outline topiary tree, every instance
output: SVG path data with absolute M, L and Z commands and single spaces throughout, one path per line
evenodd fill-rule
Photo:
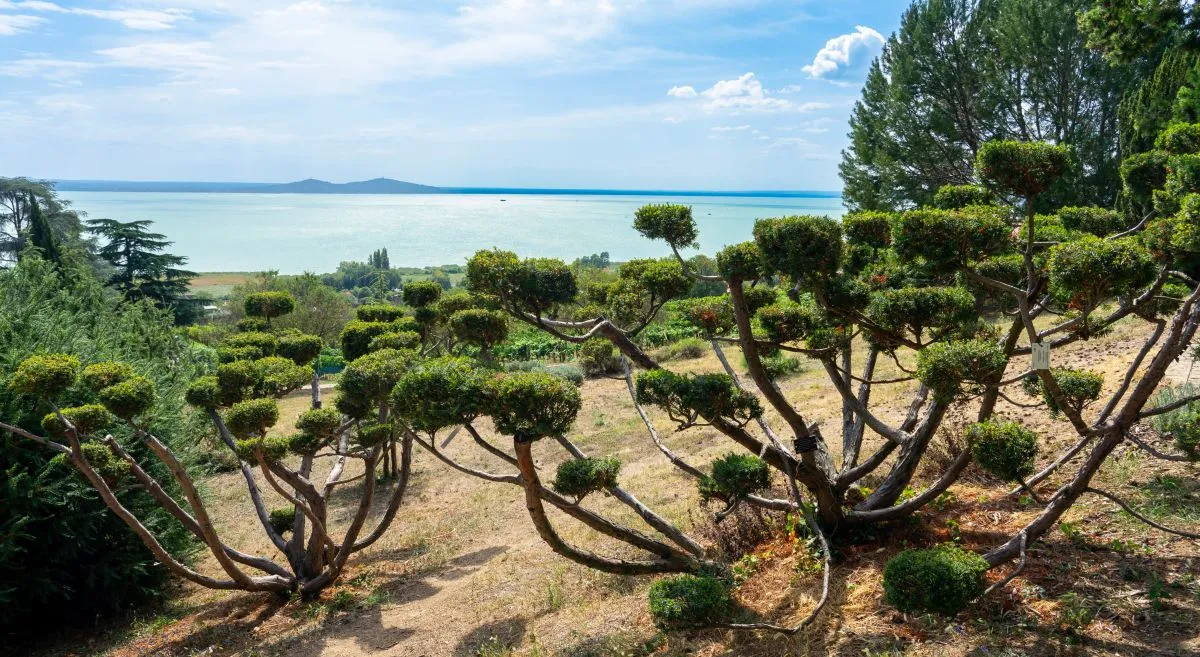
M 315 595 L 338 579 L 350 556 L 377 541 L 394 520 L 406 490 L 412 445 L 387 424 L 390 394 L 417 354 L 414 350 L 380 349 L 355 359 L 341 375 L 337 408 L 321 408 L 318 381 L 311 366 L 322 349 L 321 339 L 290 329 L 270 332 L 268 324 L 252 325 L 249 332 L 232 334 L 216 348 L 222 360 L 213 373 L 194 380 L 185 392 L 186 401 L 207 414 L 224 448 L 236 457 L 261 529 L 285 560 L 282 564 L 267 557 L 244 553 L 223 540 L 214 526 L 196 484 L 178 456 L 150 430 L 158 400 L 153 383 L 122 362 L 94 362 L 85 367 L 70 354 L 33 355 L 22 361 L 6 384 L 15 392 L 35 397 L 51 409 L 42 422 L 44 436 L 1 421 L 0 428 L 52 450 L 84 476 L 111 511 L 133 530 L 158 561 L 178 576 L 209 588 Z M 198 572 L 163 546 L 156 535 L 158 529 L 145 523 L 122 502 L 123 492 L 133 487 L 141 488 L 210 551 L 222 571 L 218 576 Z M 280 414 L 275 400 L 307 385 L 313 386 L 313 407 L 298 418 L 294 433 L 274 433 Z M 336 540 L 327 501 L 339 486 L 362 479 L 359 502 Z M 247 313 L 267 320 L 280 316 L 294 305 L 285 293 L 258 293 L 247 298 Z M 173 481 L 167 486 L 150 473 L 157 472 L 108 431 L 119 423 L 163 465 Z M 396 481 L 385 507 L 373 528 L 367 529 L 377 490 L 376 470 L 381 462 Z M 267 510 L 253 469 L 290 505 L 286 508 Z M 334 464 L 322 485 L 311 479 L 316 458 L 331 457 Z M 68 394 L 78 399 L 81 388 L 93 402 L 61 409 L 56 401 Z M 345 477 L 348 459 L 363 461 L 362 475 Z M 184 494 L 182 503 L 166 492 L 177 487 Z
M 1021 482 L 1043 508 L 1017 532 L 980 556 L 939 551 L 921 559 L 913 577 L 895 571 L 887 583 L 896 605 L 952 612 L 981 593 L 982 572 L 1021 559 L 1001 586 L 1025 565 L 1027 544 L 1039 540 L 1084 494 L 1097 493 L 1090 480 L 1138 421 L 1190 402 L 1183 400 L 1150 409 L 1150 396 L 1200 325 L 1200 283 L 1180 267 L 1195 251 L 1183 230 L 1162 231 L 1160 248 L 1136 225 L 1126 230 L 1106 211 L 1073 208 L 1040 217 L 1033 212 L 1039 197 L 1069 165 L 1070 153 L 1057 145 L 1010 143 L 986 144 L 980 151 L 977 176 L 1011 205 L 946 204 L 888 215 L 855 214 L 844 222 L 808 216 L 758 220 L 752 241 L 727 247 L 716 256 L 718 275 L 695 273 L 681 254 L 698 235 L 689 212 L 656 207 L 638 214 L 637 230 L 667 243 L 674 260 L 634 261 L 625 277 L 605 289 L 591 284 L 582 296 L 570 270 L 557 261 L 521 258 L 507 251 L 480 251 L 468 261 L 466 285 L 513 318 L 566 342 L 619 352 L 632 402 L 654 444 L 674 466 L 694 480 L 701 495 L 724 503 L 713 512 L 720 517 L 736 504 L 794 512 L 805 518 L 825 555 L 827 593 L 832 542 L 855 529 L 910 517 L 954 484 L 974 459 L 1001 478 Z M 406 373 L 393 398 L 394 413 L 410 428 L 430 433 L 418 443 L 461 473 L 524 487 L 535 529 L 557 553 L 590 567 L 626 573 L 678 572 L 698 576 L 726 573 L 728 564 L 706 562 L 687 536 L 654 514 L 638 513 L 668 540 L 649 542 L 633 530 L 590 515 L 536 479 L 532 447 L 552 437 L 575 460 L 590 459 L 564 436 L 579 402 L 571 386 L 516 374 L 472 379 L 462 363 Z M 725 374 L 689 374 L 667 371 L 636 339 L 667 296 L 685 294 L 679 272 L 694 279 L 723 281 L 727 294 L 678 302 L 675 317 L 707 338 Z M 1092 373 L 1030 367 L 1030 355 L 1045 344 L 1055 349 L 1100 334 L 1118 320 L 1137 317 L 1154 327 L 1141 351 L 1111 391 Z M 774 383 L 765 361 L 778 353 L 801 354 L 821 364 L 842 404 L 842 419 L 831 431 L 815 422 Z M 1028 379 L 1036 380 L 1033 401 L 1063 415 L 1080 438 L 1072 448 L 1046 457 L 1043 439 L 997 415 L 997 405 Z M 541 508 L 546 503 L 653 556 L 650 560 L 623 562 L 581 551 L 561 540 Z M 969 448 L 957 452 L 940 476 L 914 496 L 904 496 L 949 412 L 973 414 Z M 707 425 L 741 450 L 702 467 L 666 445 L 655 426 L 655 408 L 682 431 Z M 479 447 L 516 472 L 502 474 L 471 467 L 436 449 L 433 432 L 465 428 Z M 910 410 L 894 422 L 881 417 L 871 399 L 874 389 L 906 385 Z M 610 482 L 591 480 L 597 462 L 585 461 L 562 470 L 562 489 L 582 495 Z M 706 624 L 797 633 L 813 621 L 829 597 L 825 595 L 800 624 L 790 626 L 705 617 Z M 471 424 L 484 415 L 514 441 L 512 454 L 484 440 Z M 1086 448 L 1084 463 L 1053 491 L 1041 491 L 1049 476 Z M 946 589 L 944 604 L 919 600 L 926 570 Z M 880 358 L 895 359 L 903 375 L 881 380 L 874 373 Z M 725 356 L 727 347 L 741 350 L 749 377 L 744 381 Z M 863 498 L 848 495 L 868 475 L 879 483 Z M 867 429 L 882 441 L 866 450 Z M 786 488 L 787 496 L 771 495 L 772 484 Z

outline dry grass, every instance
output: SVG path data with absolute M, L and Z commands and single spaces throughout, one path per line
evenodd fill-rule
M 209 272 L 200 273 L 190 281 L 190 292 L 195 293 L 209 294 L 215 298 L 227 297 L 235 286 L 243 284 L 259 275 L 255 272 Z
M 1030 568 L 1003 590 L 955 618 L 902 617 L 882 602 L 880 571 L 888 558 L 905 547 L 955 539 L 976 550 L 993 545 L 1036 514 L 1036 505 L 1004 495 L 1006 489 L 973 470 L 945 496 L 915 519 L 840 544 L 831 605 L 812 629 L 797 638 L 715 631 L 663 637 L 652 628 L 644 603 L 649 580 L 610 576 L 581 568 L 552 554 L 531 529 L 517 487 L 482 482 L 453 472 L 418 450 L 409 496 L 391 532 L 375 546 L 356 557 L 342 584 L 311 603 L 182 587 L 160 615 L 44 651 L 46 655 L 171 655 L 342 657 L 372 654 L 473 657 L 477 654 L 576 657 L 660 655 L 775 657 L 786 655 L 1194 655 L 1199 653 L 1200 592 L 1197 545 L 1140 527 L 1106 502 L 1088 498 L 1067 516 L 1067 534 L 1057 530 L 1030 549 Z M 621 381 L 599 380 L 584 384 L 585 406 L 572 437 L 585 452 L 622 457 L 622 485 L 681 525 L 703 522 L 694 485 L 663 460 L 640 426 Z M 736 595 L 749 612 L 784 623 L 804 617 L 819 594 L 819 572 L 806 548 L 778 535 L 753 549 L 749 576 Z M 1145 326 L 1127 320 L 1108 336 L 1055 353 L 1055 365 L 1085 365 L 1105 373 L 1109 391 L 1136 350 Z M 207 481 L 215 522 L 226 539 L 244 550 L 270 553 L 248 519 L 253 517 L 234 472 Z M 1156 462 L 1125 449 L 1101 472 L 1101 484 L 1137 501 L 1162 493 L 1153 487 L 1163 474 L 1195 483 L 1195 470 Z M 829 392 L 823 370 L 814 366 L 782 384 L 804 415 L 833 429 L 840 424 L 841 404 Z M 665 417 L 655 417 L 670 446 L 700 466 L 733 448 L 719 433 L 703 427 L 676 434 Z M 1072 441 L 1069 426 L 1044 414 L 1001 403 L 998 413 L 1023 421 L 1045 437 L 1047 455 Z M 552 518 L 567 539 L 594 550 L 622 553 L 628 550 L 552 511 Z M 881 387 L 873 397 L 886 421 L 899 420 L 912 384 Z M 458 459 L 498 472 L 508 468 L 460 437 L 446 449 Z M 534 451 L 547 478 L 565 454 L 545 440 Z M 585 504 L 634 525 L 632 511 L 598 496 Z M 335 528 L 344 526 L 356 495 L 346 490 L 332 504 Z M 1076 628 L 1063 623 L 1062 610 L 1081 607 L 1091 611 L 1095 620 Z M 676 370 L 717 371 L 714 357 L 673 362 Z M 290 419 L 306 408 L 306 396 L 298 395 L 282 403 L 283 415 Z M 887 360 L 876 376 L 888 379 L 900 370 Z M 1178 526 L 1200 525 L 1194 512 Z M 506 443 L 484 425 L 485 432 L 498 446 Z

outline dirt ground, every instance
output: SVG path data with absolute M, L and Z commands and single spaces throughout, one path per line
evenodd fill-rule
M 341 584 L 312 602 L 240 593 L 218 593 L 183 585 L 155 612 L 112 624 L 100 632 L 76 633 L 35 652 L 41 656 L 222 656 L 355 657 L 362 655 L 453 657 L 630 657 L 642 655 L 769 656 L 1200 655 L 1200 546 L 1138 524 L 1104 499 L 1088 498 L 1071 511 L 1064 525 L 1030 548 L 1028 569 L 1006 587 L 955 618 L 903 616 L 883 603 L 880 575 L 885 560 L 906 547 L 952 540 L 982 551 L 1009 536 L 1041 508 L 973 469 L 946 495 L 914 519 L 840 546 L 831 603 L 814 626 L 797 637 L 718 631 L 664 635 L 654 630 L 645 605 L 650 579 L 611 576 L 581 568 L 553 554 L 532 529 L 517 486 L 487 482 L 456 473 L 418 449 L 410 491 L 395 524 L 382 541 L 354 558 Z M 622 458 L 621 485 L 683 527 L 712 528 L 693 484 L 658 453 L 634 412 L 622 380 L 594 380 L 584 384 L 585 404 L 572 437 L 585 452 Z M 764 617 L 783 624 L 806 616 L 820 594 L 820 569 L 808 550 L 777 531 L 740 562 L 739 603 Z M 1194 466 L 1161 462 L 1123 445 L 1101 474 L 1101 483 L 1164 523 L 1182 528 L 1200 528 L 1200 481 Z M 1106 374 L 1105 391 L 1113 389 L 1144 337 L 1145 324 L 1129 319 L 1109 335 L 1055 352 L 1054 366 L 1086 366 Z M 258 535 L 237 472 L 208 478 L 204 487 L 222 537 L 242 550 L 270 554 L 266 540 Z M 810 421 L 820 421 L 834 435 L 842 413 L 819 366 L 810 363 L 806 371 L 789 378 L 782 387 Z M 677 433 L 666 416 L 652 412 L 669 445 L 699 466 L 734 448 L 726 439 L 704 427 Z M 1043 413 L 1001 402 L 999 415 L 1020 420 L 1044 437 L 1044 458 L 1075 441 L 1069 426 Z M 552 510 L 552 519 L 568 540 L 597 551 L 622 554 L 620 547 Z M 460 436 L 446 450 L 467 463 L 501 473 L 510 468 Z M 886 406 L 885 421 L 900 418 L 912 383 L 880 387 L 873 400 Z M 636 516 L 610 499 L 594 496 L 584 504 L 636 527 Z M 357 494 L 344 489 L 331 504 L 334 530 L 346 524 Z M 542 469 L 549 474 L 564 455 L 557 445 L 544 441 L 534 447 Z M 931 481 L 949 459 L 947 443 L 939 439 L 941 458 L 931 457 L 920 481 Z M 719 366 L 712 356 L 670 364 L 676 370 L 715 371 Z M 283 415 L 293 417 L 305 407 L 303 395 L 285 403 Z M 969 416 L 969 407 L 945 422 L 949 434 Z M 1176 382 L 1189 375 L 1190 362 L 1172 368 Z M 899 371 L 890 362 L 876 375 L 883 379 Z M 205 573 L 216 570 L 210 558 L 198 565 Z M 1013 362 L 1009 372 L 1021 372 L 1027 364 Z

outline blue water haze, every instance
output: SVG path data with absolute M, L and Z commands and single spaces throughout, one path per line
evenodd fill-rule
M 375 249 L 387 247 L 393 266 L 425 266 L 462 263 L 478 249 L 498 247 L 526 256 L 558 257 L 568 260 L 607 250 L 614 260 L 669 255 L 666 245 L 646 240 L 632 228 L 634 211 L 643 204 L 670 202 L 690 205 L 699 228 L 700 251 L 711 255 L 725 245 L 749 240 L 755 219 L 801 214 L 840 216 L 844 211 L 840 195 L 823 192 L 760 193 L 753 196 L 682 195 L 676 192 L 658 192 L 635 195 L 613 193 L 535 194 L 509 190 L 502 193 L 387 195 L 115 192 L 62 191 L 62 195 L 91 218 L 150 221 L 173 242 L 172 252 L 188 257 L 188 268 L 202 272 L 276 270 L 286 274 L 333 271 L 342 260 L 364 260 Z

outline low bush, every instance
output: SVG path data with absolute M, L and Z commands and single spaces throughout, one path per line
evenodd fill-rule
M 589 458 L 568 460 L 559 465 L 552 486 L 555 491 L 563 495 L 580 499 L 593 492 L 599 491 L 616 484 L 616 480 L 621 465 L 619 459 L 611 458 Z
M 656 626 L 663 630 L 677 630 L 709 626 L 719 623 L 728 618 L 734 607 L 727 585 L 721 580 L 714 577 L 683 574 L 658 580 L 651 587 L 649 593 L 649 610 Z
M 972 454 L 977 463 L 986 471 L 1006 481 L 1017 482 L 1033 472 L 1036 457 L 1039 451 L 1036 434 L 1015 422 L 1007 421 L 988 421 L 971 425 L 966 430 L 965 434 L 971 445 Z
M 701 338 L 695 337 L 685 339 L 665 345 L 654 352 L 654 356 L 658 361 L 663 362 L 678 360 L 699 358 L 705 355 L 710 349 L 709 345 Z
M 961 611 L 985 590 L 983 575 L 988 569 L 988 563 L 979 555 L 952 544 L 945 544 L 930 549 L 906 550 L 889 560 L 885 568 L 883 581 L 886 601 L 904 613 L 924 613 L 931 612 L 953 615 Z
M 620 370 L 620 363 L 616 349 L 611 342 L 602 338 L 593 338 L 585 342 L 580 346 L 577 360 L 584 374 L 589 377 L 597 377 L 616 372 Z

